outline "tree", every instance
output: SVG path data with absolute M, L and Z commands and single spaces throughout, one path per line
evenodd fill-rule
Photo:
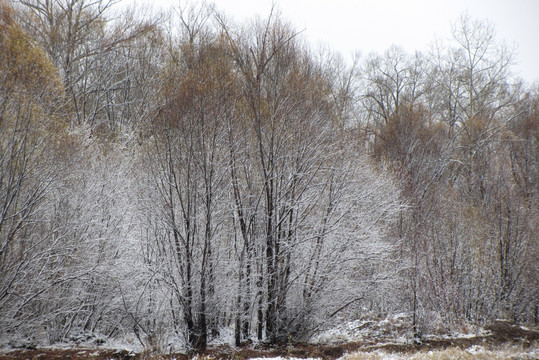
M 58 251 L 60 243 L 53 237 L 54 230 L 49 229 L 41 220 L 45 211 L 43 204 L 56 178 L 54 168 L 50 166 L 58 142 L 65 134 L 62 120 L 56 112 L 63 95 L 63 89 L 56 70 L 44 53 L 20 28 L 15 21 L 13 10 L 2 1 L 0 7 L 0 275 L 0 302 L 2 331 L 7 332 L 17 329 L 20 321 L 32 320 L 33 300 L 49 287 L 64 281 L 49 282 L 49 274 L 56 272 L 57 268 L 49 269 L 47 259 Z M 46 284 L 43 288 L 39 284 L 46 279 Z
M 426 319 L 439 317 L 450 326 L 456 326 L 465 321 L 480 322 L 510 313 L 517 296 L 514 292 L 529 261 L 523 254 L 529 250 L 527 221 L 520 210 L 525 202 L 516 195 L 507 169 L 513 168 L 505 145 L 512 136 L 507 132 L 524 111 L 522 86 L 509 83 L 511 52 L 494 41 L 494 30 L 490 24 L 474 21 L 463 15 L 454 27 L 453 38 L 457 46 L 447 51 L 436 48 L 435 56 L 428 59 L 435 72 L 426 71 L 422 76 L 423 94 L 410 103 L 404 99 L 396 109 L 391 105 L 403 98 L 405 71 L 399 73 L 396 64 L 390 81 L 381 81 L 387 77 L 370 77 L 375 90 L 370 97 L 380 111 L 371 117 L 386 119 L 377 126 L 372 148 L 375 159 L 387 162 L 401 181 L 403 191 L 412 209 L 403 213 L 399 232 L 403 238 L 403 253 L 410 266 L 403 279 L 409 282 L 410 306 L 413 310 L 414 333 L 419 336 L 423 330 L 432 331 L 436 323 Z M 518 296 L 522 299 L 528 297 L 521 291 Z M 371 59 L 369 66 L 380 64 Z M 510 194 L 511 201 L 501 193 Z
M 224 57 L 221 45 L 209 35 L 201 32 L 194 38 L 182 40 L 179 45 L 181 58 L 170 67 L 171 85 L 165 88 L 166 105 L 158 114 L 159 126 L 155 131 L 152 153 L 158 167 L 153 169 L 160 196 L 163 223 L 165 231 L 155 239 L 170 257 L 164 280 L 172 288 L 181 318 L 174 319 L 178 327 L 182 320 L 186 325 L 186 337 L 190 348 L 198 352 L 206 348 L 209 324 L 214 323 L 218 313 L 217 308 L 209 307 L 215 303 L 214 295 L 216 263 L 219 256 L 218 248 L 222 245 L 223 202 L 225 187 L 226 162 L 223 150 L 225 135 L 225 125 L 234 103 L 230 100 L 234 90 L 230 69 Z
M 154 23 L 138 20 L 132 12 L 123 14 L 122 21 L 110 19 L 110 14 L 117 1 L 111 0 L 88 1 L 84 0 L 19 0 L 25 11 L 21 12 L 21 21 L 30 34 L 43 46 L 60 72 L 74 113 L 71 126 L 88 126 L 91 130 L 107 134 L 116 132 L 138 117 L 131 119 L 129 108 L 138 103 L 133 95 L 141 92 L 137 88 L 137 77 L 143 76 L 148 64 L 139 57 L 128 56 L 137 49 L 126 45 L 153 31 Z
M 391 118 L 398 117 L 400 109 L 406 107 L 413 107 L 417 104 L 421 104 L 422 100 L 429 91 L 430 83 L 427 76 L 429 68 L 425 58 L 421 53 L 417 52 L 413 56 L 407 54 L 403 49 L 393 46 L 382 55 L 372 54 L 366 59 L 362 73 L 363 85 L 360 97 L 365 116 L 364 122 L 366 129 L 374 135 L 373 144 L 377 143 L 380 131 Z
M 244 216 L 253 210 L 260 209 L 256 222 L 261 232 L 254 253 L 259 254 L 259 271 L 258 293 L 265 296 L 265 301 L 257 304 L 258 323 L 257 332 L 260 336 L 264 328 L 267 341 L 274 343 L 306 336 L 319 324 L 315 319 L 317 315 L 327 318 L 328 314 L 320 315 L 315 304 L 326 301 L 332 281 L 341 274 L 350 272 L 348 256 L 354 259 L 361 244 L 361 231 L 352 225 L 356 211 L 370 219 L 361 207 L 366 200 L 362 199 L 364 189 L 355 188 L 354 173 L 361 167 L 356 161 L 357 149 L 347 151 L 342 122 L 342 104 L 334 95 L 337 90 L 328 80 L 322 67 L 310 60 L 309 55 L 303 50 L 295 32 L 271 13 L 265 22 L 258 22 L 243 34 L 237 35 L 220 19 L 221 25 L 230 44 L 232 59 L 240 75 L 243 111 L 239 115 L 245 118 L 239 123 L 244 126 L 245 150 L 241 151 L 251 157 L 247 162 L 250 175 L 234 176 L 233 184 L 239 179 L 250 179 L 242 185 L 247 194 L 235 195 L 236 215 L 243 235 L 253 218 Z M 387 206 L 387 219 L 391 218 L 396 201 Z M 348 246 L 350 252 L 345 257 L 341 251 Z M 350 231 L 349 237 L 335 235 Z M 381 237 L 371 238 L 376 244 Z M 345 259 L 335 259 L 338 253 Z M 238 173 L 238 167 L 233 166 L 232 170 Z M 244 204 L 251 204 L 246 212 Z M 378 230 L 377 224 L 369 225 Z M 377 214 L 380 207 L 372 210 Z
M 119 332 L 126 322 L 118 302 L 119 296 L 114 278 L 122 278 L 121 257 L 123 243 L 117 240 L 126 222 L 123 212 L 130 208 L 119 200 L 122 195 L 116 175 L 126 168 L 117 165 L 113 173 L 106 164 L 113 156 L 105 156 L 98 147 L 87 142 L 82 146 L 80 137 L 67 133 L 69 111 L 65 104 L 65 94 L 59 74 L 43 50 L 15 24 L 10 9 L 2 5 L 1 41 L 0 130 L 0 199 L 2 208 L 0 220 L 0 299 L 2 335 L 8 338 L 17 336 L 51 343 L 69 339 L 77 339 L 81 332 L 106 334 L 110 336 Z M 45 339 L 39 338 L 41 333 L 46 334 Z

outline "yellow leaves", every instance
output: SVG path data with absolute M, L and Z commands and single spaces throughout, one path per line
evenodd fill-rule
M 479 117 L 473 117 L 469 119 L 464 123 L 465 131 L 465 137 L 462 141 L 467 145 L 473 145 L 476 141 L 480 141 L 487 134 L 490 121 L 486 119 Z
M 212 113 L 219 112 L 221 107 L 231 99 L 237 99 L 240 90 L 236 76 L 233 71 L 231 59 L 226 55 L 226 49 L 223 44 L 207 38 L 204 42 L 194 44 L 186 42 L 180 45 L 165 69 L 165 85 L 161 94 L 167 101 L 168 105 L 165 111 L 170 120 L 174 122 L 188 113 L 204 114 L 211 117 Z
M 60 114 L 63 109 L 64 97 L 63 83 L 56 68 L 46 54 L 17 24 L 14 20 L 13 10 L 4 1 L 0 0 L 0 111 L 3 115 L 0 119 L 0 135 L 24 136 L 31 144 L 40 144 L 46 138 L 50 145 L 59 144 L 65 139 L 67 127 L 66 122 L 61 120 Z M 0 144 L 8 139 L 1 137 Z
M 62 86 L 62 82 L 56 69 L 43 50 L 34 44 L 31 38 L 26 35 L 13 19 L 13 10 L 7 6 L 4 2 L 0 2 L 0 71 L 8 76 L 8 81 L 22 83 L 27 89 L 31 87 L 43 87 L 47 92 L 51 91 L 57 93 L 61 92 Z
M 0 8 L 1 15 L 0 32 L 0 73 L 2 74 L 3 86 L 32 93 L 35 97 L 37 91 L 49 97 L 62 94 L 62 82 L 56 69 L 42 49 L 36 46 L 28 36 L 24 34 L 22 30 L 11 21 L 8 8 L 3 4 Z

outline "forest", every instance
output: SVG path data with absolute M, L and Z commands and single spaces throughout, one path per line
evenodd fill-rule
M 203 352 L 211 341 L 229 330 L 236 346 L 254 341 L 275 344 L 302 341 L 351 319 L 405 314 L 412 320 L 407 331 L 415 340 L 429 334 L 444 334 L 499 319 L 537 326 L 539 314 L 539 84 L 530 84 L 513 76 L 514 51 L 496 39 L 494 25 L 463 15 L 455 21 L 447 39 L 436 41 L 428 53 L 409 53 L 394 45 L 382 53 L 359 54 L 350 62 L 328 49 L 314 49 L 297 29 L 274 10 L 265 17 L 237 24 L 208 3 L 187 4 L 168 14 L 118 6 L 116 0 L 0 0 L 0 346 L 19 340 L 48 345 L 99 335 L 103 340 L 131 338 L 145 348 L 163 351 L 175 343 L 192 352 Z

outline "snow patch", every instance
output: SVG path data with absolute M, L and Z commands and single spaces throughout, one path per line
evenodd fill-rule
M 411 319 L 409 314 L 403 313 L 389 314 L 385 319 L 378 320 L 364 319 L 360 319 L 344 323 L 333 328 L 322 332 L 312 337 L 310 342 L 321 344 L 333 344 L 358 341 L 372 341 L 373 339 L 401 343 L 406 343 L 410 341 L 409 337 L 411 326 Z
M 259 358 L 252 358 L 248 360 L 320 360 L 320 358 L 304 358 L 286 357 L 287 358 L 280 357 L 266 358 L 263 357 Z
M 139 341 L 134 339 L 130 336 L 125 336 L 127 337 L 123 337 L 115 339 L 109 339 L 103 347 L 105 348 L 119 350 L 125 350 L 131 353 L 138 353 L 144 350 Z
M 235 341 L 234 330 L 231 326 L 227 328 L 221 328 L 219 331 L 219 335 L 209 341 L 209 345 L 213 346 L 224 345 L 234 344 Z
M 475 354 L 482 353 L 486 350 L 481 346 L 477 345 L 472 345 L 471 347 L 465 350 L 467 352 L 471 354 Z

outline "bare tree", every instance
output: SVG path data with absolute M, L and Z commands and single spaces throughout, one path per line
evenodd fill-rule
M 160 129 L 156 129 L 153 154 L 158 167 L 154 169 L 155 179 L 161 198 L 164 224 L 166 231 L 157 241 L 171 257 L 165 280 L 172 288 L 181 318 L 176 318 L 176 325 L 185 322 L 187 341 L 190 348 L 199 352 L 206 348 L 209 324 L 214 323 L 218 314 L 215 308 L 210 307 L 215 301 L 214 295 L 216 263 L 219 254 L 217 250 L 222 240 L 220 236 L 223 219 L 224 179 L 226 172 L 223 148 L 225 136 L 225 125 L 233 104 L 230 98 L 234 89 L 230 79 L 230 68 L 224 60 L 223 51 L 219 44 L 201 32 L 196 39 L 190 38 L 180 42 L 181 59 L 171 71 L 172 85 L 166 90 L 167 104 L 160 113 Z
M 152 30 L 154 23 L 139 21 L 132 11 L 122 15 L 123 20 L 113 20 L 111 16 L 113 8 L 117 1 L 111 0 L 88 1 L 84 0 L 57 0 L 53 1 L 31 0 L 21 0 L 20 3 L 26 11 L 22 12 L 21 20 L 28 31 L 45 49 L 61 73 L 70 104 L 73 108 L 75 117 L 72 121 L 72 125 L 89 126 L 92 131 L 97 130 L 106 133 L 115 132 L 128 122 L 133 121 L 126 112 L 136 101 L 133 95 L 138 93 L 136 86 L 136 78 L 142 76 L 147 69 L 147 64 L 139 57 L 130 56 L 136 49 L 133 45 L 129 50 L 127 45 Z
M 54 137 L 50 132 L 56 130 L 60 139 L 62 132 L 62 126 L 55 127 L 55 121 L 61 124 L 61 120 L 54 111 L 62 94 L 61 84 L 54 68 L 40 49 L 34 45 L 16 24 L 12 10 L 2 2 L 0 8 L 0 155 L 0 304 L 2 315 L 0 319 L 3 331 L 16 329 L 20 321 L 24 322 L 27 315 L 24 310 L 41 293 L 54 284 L 48 282 L 42 289 L 33 282 L 43 280 L 40 275 L 48 276 L 49 265 L 46 260 L 58 250 L 58 241 L 51 235 L 55 232 L 39 221 L 44 211 L 42 205 L 56 177 L 49 158 L 54 152 Z M 52 274 L 59 269 L 54 268 Z
M 245 204 L 250 204 L 249 211 L 261 209 L 256 221 L 261 232 L 256 246 L 259 264 L 258 299 L 265 295 L 265 301 L 257 304 L 258 323 L 257 331 L 259 338 L 264 329 L 267 342 L 283 342 L 289 337 L 300 338 L 309 334 L 316 325 L 317 304 L 327 299 L 324 292 L 338 275 L 349 271 L 350 259 L 346 256 L 339 260 L 333 258 L 349 245 L 350 258 L 357 256 L 361 230 L 348 223 L 364 200 L 362 190 L 354 187 L 354 169 L 360 167 L 355 160 L 357 148 L 346 150 L 342 119 L 343 111 L 341 98 L 335 95 L 338 90 L 333 83 L 329 83 L 323 68 L 311 61 L 308 54 L 304 52 L 295 32 L 272 14 L 263 22 L 257 22 L 252 29 L 238 36 L 220 20 L 230 45 L 232 59 L 240 74 L 244 111 L 238 115 L 246 118 L 239 123 L 247 129 L 242 131 L 246 139 L 243 152 L 252 157 L 246 163 L 251 174 L 243 177 L 244 171 L 233 166 L 233 171 L 241 171 L 242 176 L 234 179 L 251 179 L 243 183 L 245 195 L 239 194 L 236 206 L 239 229 L 247 229 L 253 218 L 245 218 Z M 333 235 L 350 230 L 350 237 Z M 358 211 L 368 219 L 366 212 Z

